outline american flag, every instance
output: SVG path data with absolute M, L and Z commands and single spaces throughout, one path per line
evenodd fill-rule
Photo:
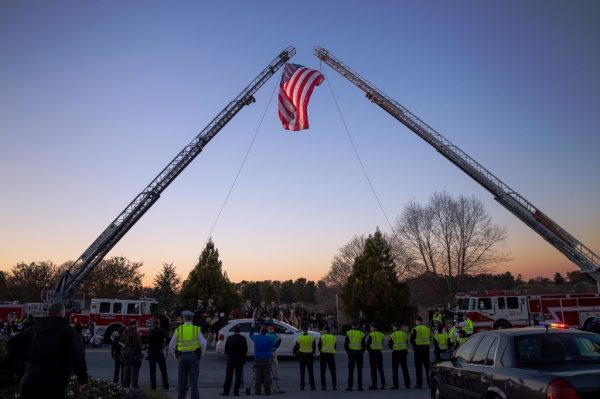
M 319 71 L 307 68 L 299 64 L 286 63 L 283 71 L 278 99 L 278 113 L 284 129 L 288 130 L 297 131 L 309 128 L 307 110 L 309 100 L 314 88 L 323 82 L 325 78 Z

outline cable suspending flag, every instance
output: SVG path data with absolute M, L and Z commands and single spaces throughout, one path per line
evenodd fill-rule
M 278 113 L 284 129 L 288 130 L 297 131 L 309 128 L 307 112 L 308 103 L 314 88 L 322 83 L 325 79 L 324 75 L 318 71 L 296 64 L 286 63 L 283 71 L 278 99 Z

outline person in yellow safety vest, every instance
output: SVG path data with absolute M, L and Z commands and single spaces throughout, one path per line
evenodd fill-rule
M 178 399 L 184 399 L 189 386 L 191 393 L 191 399 L 199 399 L 198 385 L 199 369 L 199 360 L 202 354 L 206 349 L 207 343 L 203 335 L 200 327 L 193 325 L 193 321 L 194 313 L 190 311 L 183 311 L 182 314 L 184 320 L 184 324 L 178 327 L 173 335 L 169 345 L 169 351 L 176 354 L 179 361 L 178 368 Z
M 467 336 L 468 337 L 472 335 L 474 331 L 474 328 L 473 323 L 470 319 L 468 315 L 464 318 L 465 327 L 464 325 L 464 330 Z
M 442 325 L 442 315 L 439 309 L 437 307 L 432 317 L 433 322 L 433 326 L 436 326 L 436 324 Z
M 371 331 L 366 337 L 366 345 L 369 355 L 369 359 L 371 375 L 371 384 L 369 387 L 370 390 L 378 390 L 377 381 L 377 373 L 379 373 L 380 382 L 381 384 L 380 389 L 385 389 L 385 377 L 383 369 L 383 358 L 382 353 L 383 347 L 384 335 L 377 330 L 377 324 L 373 321 L 370 326 Z
M 294 350 L 299 356 L 300 372 L 300 389 L 305 390 L 305 372 L 307 368 L 308 370 L 310 390 L 315 390 L 315 385 L 313 365 L 313 355 L 316 350 L 316 345 L 315 338 L 308 334 L 308 326 L 303 324 L 302 328 L 303 334 L 299 336 L 295 345 Z
M 423 319 L 419 314 L 416 318 L 416 326 L 414 327 L 410 337 L 410 341 L 413 346 L 414 352 L 414 357 L 416 372 L 416 388 L 422 388 L 423 386 L 422 369 L 424 368 L 428 386 L 429 384 L 430 354 L 430 329 L 423 324 Z
M 365 349 L 364 337 L 364 333 L 359 328 L 359 323 L 357 319 L 352 322 L 352 328 L 347 331 L 344 344 L 344 349 L 346 350 L 348 357 L 348 380 L 347 391 L 353 391 L 353 379 L 355 366 L 357 370 L 357 384 L 359 392 L 363 390 L 362 385 L 363 354 Z
M 456 323 L 457 322 L 453 321 L 447 325 L 448 333 L 449 348 L 451 349 L 455 349 L 457 345 L 458 330 L 456 326 Z
M 320 374 L 322 390 L 326 390 L 326 372 L 328 366 L 332 379 L 332 390 L 337 390 L 335 354 L 336 350 L 336 337 L 330 333 L 331 329 L 327 324 L 324 328 L 325 331 L 319 339 L 318 348 L 320 352 Z
M 398 367 L 401 366 L 406 389 L 410 388 L 410 377 L 408 371 L 407 361 L 408 349 L 408 335 L 405 330 L 409 330 L 407 326 L 403 326 L 405 329 L 400 329 L 400 325 L 397 321 L 392 324 L 393 331 L 388 342 L 389 349 L 392 349 L 392 370 L 393 384 L 392 389 L 399 389 Z
M 448 351 L 449 347 L 449 342 L 447 333 L 440 324 L 437 329 L 433 335 L 434 351 L 436 358 L 437 362 L 441 361 L 441 353 Z

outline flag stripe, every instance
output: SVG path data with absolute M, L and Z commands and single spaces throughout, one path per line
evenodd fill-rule
M 309 128 L 308 121 L 307 110 L 309 101 L 315 86 L 319 85 L 324 81 L 324 77 L 319 71 L 311 69 L 295 64 L 289 63 L 285 65 L 280 86 L 280 92 L 278 98 L 278 113 L 284 129 L 296 131 Z

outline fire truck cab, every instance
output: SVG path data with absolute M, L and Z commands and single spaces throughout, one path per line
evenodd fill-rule
M 132 320 L 137 321 L 139 331 L 142 337 L 146 337 L 151 326 L 151 321 L 157 313 L 157 302 L 153 299 L 146 298 L 142 299 L 92 299 L 89 312 L 75 313 L 69 316 L 71 324 L 83 324 L 94 323 L 95 334 L 104 336 L 105 342 L 109 342 L 112 333 L 123 326 L 128 326 Z
M 549 321 L 564 324 L 570 327 L 579 328 L 584 328 L 591 322 L 594 317 L 600 317 L 600 294 L 555 294 L 533 295 L 516 294 L 505 291 L 487 291 L 483 294 L 457 295 L 456 312 L 468 316 L 473 323 L 475 331 L 537 325 L 543 321 Z

